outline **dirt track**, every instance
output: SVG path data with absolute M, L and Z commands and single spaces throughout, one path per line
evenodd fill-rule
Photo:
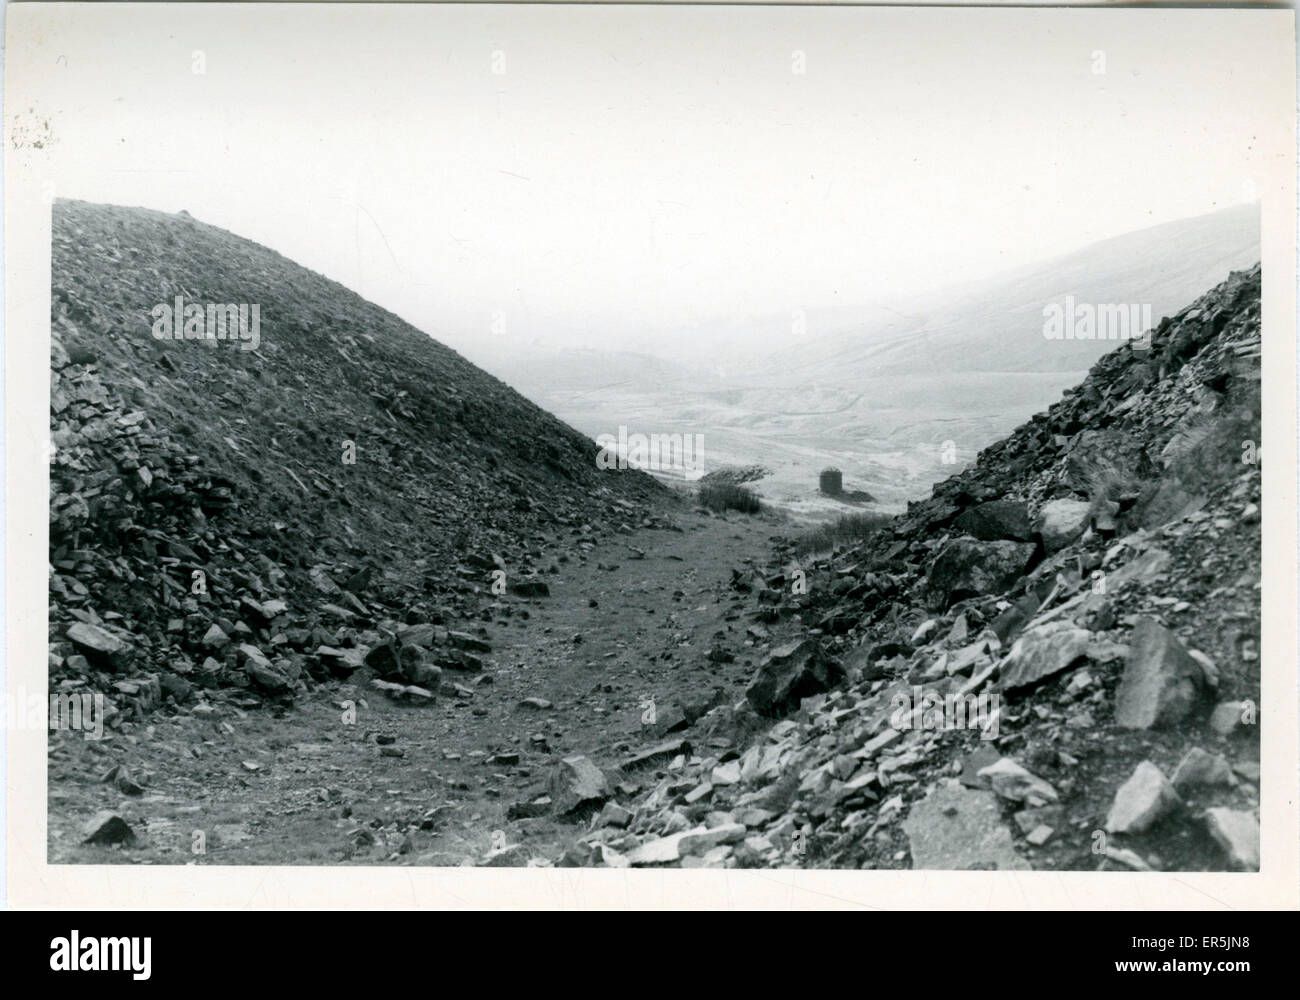
M 51 733 L 49 858 L 52 863 L 265 864 L 391 863 L 437 865 L 476 863 L 497 843 L 523 844 L 531 856 L 555 859 L 581 827 L 547 818 L 507 820 L 508 807 L 543 794 L 548 775 L 561 757 L 581 752 L 619 781 L 617 762 L 657 737 L 642 721 L 649 698 L 662 713 L 674 703 L 704 700 L 720 687 L 733 699 L 751 675 L 757 652 L 747 645 L 738 596 L 730 588 L 731 568 L 768 549 L 767 538 L 784 528 L 769 517 L 683 515 L 680 530 L 641 530 L 615 535 L 588 553 L 572 551 L 548 578 L 550 598 L 503 598 L 492 621 L 483 623 L 491 648 L 483 674 L 446 672 L 443 685 L 461 685 L 463 696 L 442 695 L 435 706 L 399 705 L 366 685 L 367 670 L 347 682 L 319 687 L 288 711 L 238 707 L 238 692 L 216 691 L 201 706 L 172 716 L 161 712 L 98 743 L 64 732 Z M 131 847 L 81 845 L 80 825 L 101 808 L 118 810 L 138 836 Z M 119 764 L 144 792 L 130 797 L 102 778 Z M 711 663 L 706 655 L 718 635 L 737 658 L 731 663 Z M 549 709 L 520 704 L 525 698 L 545 699 Z

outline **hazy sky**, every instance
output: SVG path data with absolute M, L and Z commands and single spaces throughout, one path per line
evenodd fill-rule
M 29 113 L 50 119 L 52 178 L 61 196 L 191 212 L 335 278 L 461 350 L 534 342 L 688 352 L 716 325 L 881 300 L 1007 269 L 1120 233 L 1263 196 L 1250 186 L 1288 122 L 1263 95 L 1286 78 L 1290 39 L 1277 21 L 1236 12 L 676 8 L 323 8 L 167 5 L 157 9 L 87 7 L 67 12 L 32 51 L 8 55 L 39 69 L 45 83 Z

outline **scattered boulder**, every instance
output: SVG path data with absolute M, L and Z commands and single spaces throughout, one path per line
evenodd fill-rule
M 1260 834 L 1259 821 L 1253 813 L 1221 807 L 1206 809 L 1205 822 L 1209 834 L 1223 850 L 1232 869 L 1242 871 L 1258 871 L 1260 867 Z
M 788 713 L 797 707 L 801 699 L 830 689 L 844 679 L 844 668 L 836 661 L 824 655 L 818 642 L 810 638 L 790 642 L 772 651 L 760 665 L 746 690 L 746 699 L 759 715 L 776 716 Z
M 109 809 L 97 813 L 82 826 L 83 843 L 106 845 L 133 843 L 136 838 L 133 830 L 121 816 Z
M 1010 588 L 1025 572 L 1036 550 L 1034 544 L 1009 541 L 980 541 L 967 537 L 959 537 L 946 544 L 931 565 L 924 585 L 931 601 L 941 611 L 962 597 L 997 593 Z
M 916 628 L 910 639 L 910 643 L 914 646 L 927 642 L 937 633 L 939 626 L 939 622 L 935 619 L 931 618 L 924 621 Z
M 1229 736 L 1236 732 L 1239 728 L 1255 718 L 1256 709 L 1253 703 L 1241 701 L 1228 701 L 1217 704 L 1211 714 L 1210 721 L 1211 728 L 1221 736 Z
M 1040 508 L 1036 522 L 1037 531 L 1042 541 L 1044 549 L 1048 554 L 1054 553 L 1068 545 L 1081 535 L 1088 525 L 1091 504 L 1085 501 L 1073 499 L 1060 499 L 1047 502 Z
M 543 580 L 531 578 L 512 582 L 509 588 L 511 592 L 517 596 L 528 598 L 550 597 L 548 585 Z
M 1116 721 L 1122 727 L 1132 729 L 1159 728 L 1175 724 L 1187 716 L 1195 705 L 1203 679 L 1202 667 L 1188 653 L 1176 636 L 1154 619 L 1145 616 L 1138 619 L 1130 636 L 1130 649 L 1121 683 L 1116 695 Z
M 982 541 L 1008 540 L 1025 542 L 1033 540 L 1033 531 L 1027 505 L 1023 502 L 1004 500 L 994 500 L 979 504 L 964 511 L 952 522 L 955 529 Z
M 1117 791 L 1105 823 L 1106 832 L 1132 834 L 1144 832 L 1180 805 L 1182 801 L 1159 767 L 1149 761 L 1142 761 L 1130 777 Z
M 713 786 L 726 786 L 738 784 L 741 779 L 741 766 L 738 760 L 732 761 L 715 767 L 711 773 L 710 781 Z
M 120 672 L 128 668 L 133 658 L 134 652 L 129 644 L 102 627 L 94 624 L 78 621 L 69 626 L 66 633 L 67 638 L 79 652 L 94 666 L 116 672 Z
M 243 663 L 243 667 L 250 680 L 259 687 L 271 693 L 283 693 L 292 689 L 292 682 L 286 674 L 272 665 L 259 648 L 250 644 L 243 644 L 238 647 L 238 654 Z
M 596 826 L 612 826 L 622 828 L 628 827 L 632 819 L 632 812 L 625 807 L 615 802 L 607 802 L 598 817 Z
M 624 761 L 620 766 L 622 771 L 630 772 L 664 763 L 680 755 L 689 755 L 692 748 L 690 742 L 684 739 L 671 739 L 640 750 Z
M 627 853 L 626 858 L 632 866 L 641 866 L 672 863 L 678 861 L 682 856 L 680 845 L 682 839 L 692 832 L 699 833 L 704 832 L 705 828 L 701 827 L 694 831 L 682 831 L 648 841 Z
M 1028 631 L 1015 641 L 1008 655 L 1001 665 L 1001 687 L 1008 691 L 1029 686 L 1064 670 L 1086 655 L 1092 634 L 1086 629 L 1076 627 L 1070 621 L 1058 619 Z
M 602 771 L 583 755 L 575 755 L 562 759 L 550 777 L 548 792 L 554 804 L 554 811 L 557 816 L 567 816 L 584 807 L 599 805 L 611 796 L 605 776 Z
M 549 796 L 542 795 L 527 801 L 512 803 L 507 812 L 507 819 L 511 821 L 522 819 L 531 819 L 549 815 L 553 807 L 553 803 Z
M 316 649 L 316 654 L 322 664 L 330 673 L 340 677 L 347 677 L 365 665 L 363 652 L 355 647 L 345 649 L 322 645 Z
M 1000 796 L 1012 801 L 1023 802 L 1030 806 L 1039 806 L 1058 801 L 1059 795 L 1051 785 L 1034 775 L 1012 759 L 1004 757 L 994 763 L 979 770 L 978 776 L 988 779 L 991 789 Z
M 678 841 L 678 850 L 680 855 L 702 855 L 720 845 L 735 843 L 744 839 L 747 829 L 743 824 L 733 822 L 710 828 L 683 832 Z
M 922 800 L 914 804 L 902 827 L 908 837 L 913 868 L 920 870 L 1028 870 L 1031 866 L 1015 852 L 1010 832 L 1002 821 L 1000 808 L 994 795 L 986 791 L 971 790 L 950 779 L 944 779 Z
M 216 623 L 212 623 L 202 638 L 201 643 L 203 647 L 210 648 L 219 649 L 225 646 L 230 642 L 230 638 L 222 628 Z
M 1231 786 L 1235 784 L 1236 780 L 1231 767 L 1223 756 L 1211 754 L 1198 747 L 1193 747 L 1185 755 L 1176 769 L 1171 781 L 1175 789 L 1182 791 L 1198 787 Z

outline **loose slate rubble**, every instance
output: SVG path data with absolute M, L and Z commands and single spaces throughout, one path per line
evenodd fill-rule
M 1153 331 L 1148 351 L 1123 345 L 1101 358 L 1085 381 L 871 536 L 846 543 L 830 554 L 796 559 L 793 547 L 778 545 L 768 571 L 737 571 L 735 591 L 764 631 L 746 633 L 761 658 L 748 697 L 713 708 L 687 732 L 734 733 L 735 756 L 725 760 L 706 743 L 660 755 L 660 770 L 627 805 L 633 817 L 625 828 L 606 825 L 586 836 L 634 864 L 782 867 L 1091 867 L 1101 863 L 1136 871 L 1181 864 L 1221 869 L 1250 863 L 1242 805 L 1257 803 L 1253 716 L 1259 673 L 1237 650 L 1258 647 L 1259 470 L 1236 460 L 1258 386 L 1258 268 L 1235 275 Z M 956 698 L 1001 697 L 976 724 L 954 730 L 907 724 L 919 692 L 934 699 L 941 722 Z M 679 850 L 682 837 L 709 816 L 745 824 L 745 838 L 693 856 Z M 827 658 L 845 664 L 844 678 L 781 698 L 811 652 L 810 639 Z M 1162 755 L 1176 747 L 1178 790 L 1144 753 L 1143 733 L 1159 728 Z M 1211 398 L 1214 404 L 1202 452 L 1178 435 Z M 1223 838 L 1196 838 L 1147 844 L 1185 825 L 1203 823 Z M 812 580 L 831 581 L 800 596 L 788 586 L 792 561 Z M 1104 826 L 1113 837 L 1097 855 L 1093 832 Z M 1213 692 L 1220 703 L 1211 719 L 1201 700 Z M 1196 842 L 1194 860 L 1177 856 Z
M 188 217 L 59 199 L 53 206 L 51 331 L 50 592 L 51 689 L 76 679 L 106 694 L 116 678 L 160 678 L 166 701 L 180 706 L 208 687 L 234 688 L 282 704 L 316 685 L 348 676 L 385 637 L 376 625 L 428 632 L 399 638 L 463 669 L 482 671 L 482 639 L 456 622 L 478 622 L 489 600 L 494 551 L 518 553 L 507 575 L 513 601 L 543 597 L 541 532 L 557 547 L 575 529 L 595 537 L 624 523 L 667 528 L 667 492 L 641 472 L 606 475 L 596 466 L 597 445 L 434 340 L 360 297 L 265 248 Z M 189 302 L 261 302 L 263 323 L 257 351 L 233 345 L 154 340 L 148 309 L 182 292 Z M 119 700 L 116 722 L 155 708 L 133 698 Z M 202 419 L 176 420 L 177 413 L 194 413 L 196 386 L 205 392 Z M 343 438 L 357 446 L 355 467 L 339 460 Z M 526 477 L 511 469 L 513 455 L 526 456 Z M 431 677 L 406 676 L 405 683 L 436 687 Z
M 778 542 L 769 564 L 736 571 L 734 629 L 696 650 L 701 661 L 757 663 L 748 695 L 680 705 L 681 739 L 609 751 L 632 783 L 612 788 L 595 762 L 570 752 L 517 806 L 523 816 L 596 817 L 556 863 L 764 866 L 924 867 L 925 845 L 904 851 L 933 797 L 969 792 L 953 814 L 979 831 L 990 802 L 1003 834 L 988 828 L 996 864 L 1018 865 L 1000 849 L 1005 834 L 1018 861 L 1051 868 L 1093 861 L 1088 834 L 1106 822 L 1124 845 L 1107 844 L 1105 858 L 1135 869 L 1168 852 L 1145 842 L 1165 825 L 1204 823 L 1202 867 L 1250 867 L 1250 822 L 1258 805 L 1259 603 L 1260 468 L 1240 460 L 1242 439 L 1258 440 L 1259 267 L 1236 274 L 1157 326 L 1143 349 L 1124 343 L 1098 360 L 1085 380 L 870 535 L 797 560 L 793 542 Z M 592 551 L 610 533 L 669 524 L 653 512 L 669 498 L 647 476 L 598 476 L 592 444 L 399 320 L 261 248 L 201 224 L 160 213 L 55 203 L 51 353 L 50 684 L 52 693 L 103 693 L 106 726 L 183 706 L 201 717 L 211 688 L 225 688 L 242 710 L 285 705 L 315 685 L 348 681 L 432 712 L 439 691 L 486 713 L 487 692 L 420 668 L 490 677 L 496 665 L 488 625 L 548 593 L 542 538 Z M 215 352 L 133 337 L 122 318 L 159 293 L 119 259 L 124 249 L 170 245 L 174 267 L 145 249 L 146 265 L 198 298 L 282 303 L 281 315 L 237 370 Z M 895 699 L 920 691 L 939 700 L 999 695 L 1002 705 L 976 727 L 895 726 Z M 207 423 L 181 429 L 171 417 L 200 383 L 222 397 Z M 349 427 L 364 462 L 345 472 L 324 427 Z M 300 360 L 325 349 L 349 358 L 346 378 L 326 367 L 303 379 Z M 241 413 L 278 413 L 274 433 L 252 439 Z M 1145 752 L 1172 766 L 1187 809 Z M 492 863 L 542 863 L 515 845 Z M 542 732 L 528 738 L 529 757 L 550 753 Z M 510 470 L 517 455 L 537 456 L 526 477 Z M 811 589 L 790 586 L 796 561 Z

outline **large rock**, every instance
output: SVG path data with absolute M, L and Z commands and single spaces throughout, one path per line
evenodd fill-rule
M 844 679 L 844 670 L 839 663 L 825 656 L 816 640 L 804 639 L 790 642 L 773 650 L 759 666 L 746 691 L 746 699 L 760 715 L 775 716 L 794 710 L 802 698 L 828 690 Z
M 1223 756 L 1211 754 L 1199 747 L 1192 747 L 1181 760 L 1171 780 L 1174 787 L 1180 791 L 1200 787 L 1233 786 L 1236 782 L 1231 766 Z
M 221 648 L 229 644 L 230 638 L 221 627 L 216 623 L 212 623 L 202 638 L 201 643 L 206 648 Z
M 629 863 L 635 866 L 666 864 L 678 861 L 682 855 L 680 847 L 681 841 L 690 834 L 700 834 L 705 832 L 704 826 L 692 830 L 682 831 L 649 841 L 630 851 L 626 856 Z
M 945 608 L 961 597 L 999 593 L 1008 589 L 1020 579 L 1036 550 L 1035 544 L 1009 541 L 980 541 L 966 536 L 949 541 L 931 564 L 926 582 L 926 588 L 931 601 L 940 608 Z
M 400 627 L 396 630 L 396 638 L 399 644 L 419 646 L 425 648 L 430 648 L 439 643 L 446 640 L 448 633 L 447 628 L 426 622 L 421 622 Z
M 384 642 L 372 648 L 364 657 L 365 664 L 371 667 L 381 677 L 429 687 L 435 689 L 441 684 L 442 670 L 430 661 L 423 648 L 415 644 L 397 644 L 390 642 Z
M 332 674 L 342 677 L 347 677 L 364 665 L 363 650 L 356 648 L 339 648 L 323 645 L 317 648 L 316 653 L 321 662 Z
M 1010 832 L 1001 819 L 1000 805 L 994 795 L 986 791 L 969 790 L 951 779 L 944 779 L 927 797 L 914 805 L 902 826 L 909 839 L 913 868 L 935 870 L 1028 870 L 1031 866 L 1015 852 Z
M 133 650 L 126 642 L 99 626 L 84 622 L 76 622 L 67 629 L 66 637 L 91 664 L 102 669 L 106 668 L 116 672 L 123 670 L 129 665 L 133 657 Z
M 977 775 L 988 780 L 993 791 L 1002 797 L 1012 801 L 1024 802 L 1032 807 L 1045 805 L 1059 800 L 1058 792 L 1047 782 L 1034 775 L 1011 758 L 1004 757 L 978 771 Z
M 1132 630 L 1129 641 L 1130 649 L 1123 677 L 1116 695 L 1116 721 L 1121 727 L 1133 729 L 1157 728 L 1175 724 L 1187 716 L 1196 702 L 1204 676 L 1202 668 L 1189 654 L 1175 635 L 1153 619 L 1141 616 Z
M 1033 533 L 1027 506 L 1023 501 L 994 500 L 966 509 L 952 524 L 956 530 L 984 541 L 1010 540 L 1017 541 L 1032 541 Z
M 292 684 L 289 678 L 274 666 L 250 659 L 245 665 L 245 669 L 251 681 L 264 690 L 273 693 L 285 693 L 292 689 Z
M 691 743 L 684 739 L 673 739 L 639 750 L 621 764 L 621 770 L 629 772 L 665 763 L 678 755 L 690 755 L 692 748 Z
M 574 755 L 563 759 L 551 775 L 548 792 L 554 804 L 555 815 L 567 815 L 584 806 L 596 806 L 608 799 L 610 792 L 605 776 L 586 756 Z
M 249 679 L 259 687 L 271 693 L 282 693 L 292 689 L 291 681 L 287 674 L 273 664 L 258 647 L 251 644 L 241 644 L 237 649 L 237 655 Z
M 1087 527 L 1092 504 L 1085 501 L 1073 499 L 1058 499 L 1046 503 L 1040 508 L 1036 522 L 1037 531 L 1043 543 L 1044 550 L 1050 554 L 1062 549 L 1080 536 Z
M 1260 832 L 1258 819 L 1252 813 L 1221 807 L 1206 809 L 1205 819 L 1207 830 L 1224 851 L 1232 868 L 1244 871 L 1258 871 L 1260 866 Z
M 1091 633 L 1066 620 L 1057 620 L 1031 630 L 1016 640 L 1001 666 L 1002 688 L 1009 691 L 1029 686 L 1064 670 L 1086 655 Z
M 83 842 L 108 845 L 120 843 L 129 844 L 135 841 L 135 834 L 127 822 L 115 812 L 107 810 L 97 813 L 82 826 Z
M 1105 829 L 1112 833 L 1140 833 L 1148 829 L 1179 805 L 1181 800 L 1158 766 L 1148 761 L 1142 761 L 1131 776 L 1117 791 L 1105 823 Z
M 1255 709 L 1252 703 L 1241 701 L 1225 701 L 1216 705 L 1211 714 L 1210 719 L 1211 728 L 1221 736 L 1228 737 L 1255 717 Z
M 683 834 L 678 842 L 678 850 L 681 855 L 701 855 L 719 845 L 740 842 L 744 837 L 748 829 L 742 824 L 733 822 L 700 831 L 689 831 Z
M 535 578 L 529 578 L 523 580 L 515 581 L 510 584 L 510 591 L 518 596 L 529 598 L 546 597 L 550 596 L 547 583 L 543 580 Z

